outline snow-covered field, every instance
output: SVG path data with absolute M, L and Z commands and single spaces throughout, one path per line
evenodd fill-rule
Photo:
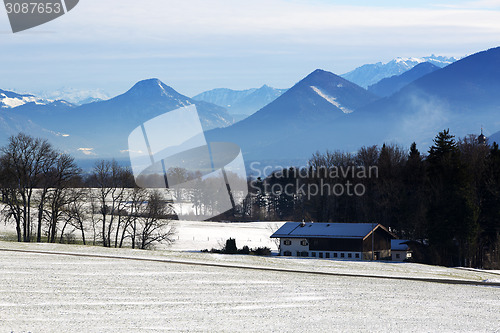
M 408 277 L 478 281 L 500 281 L 500 275 L 483 271 L 446 268 L 404 263 L 360 262 L 272 257 L 232 256 L 182 251 L 217 247 L 221 240 L 236 238 L 238 246 L 273 246 L 267 239 L 271 233 L 267 223 L 217 223 L 184 221 L 177 225 L 178 239 L 170 250 L 145 251 L 51 244 L 32 244 L 0 242 L 0 287 L 0 332 L 152 332 L 161 331 L 184 332 L 386 332 L 500 332 L 500 287 L 473 286 L 362 277 L 352 277 L 242 268 L 247 267 L 375 276 Z M 170 260 L 179 263 L 95 257 L 81 257 L 4 251 L 4 249 L 72 253 L 117 257 Z M 185 265 L 180 262 L 209 264 L 214 266 Z M 215 265 L 237 266 L 241 268 L 220 267 Z
M 277 252 L 278 250 L 276 244 L 270 237 L 272 233 L 284 224 L 284 222 L 263 222 L 231 223 L 201 222 L 195 221 L 175 221 L 174 224 L 178 234 L 174 237 L 175 241 L 170 248 L 171 250 L 186 251 L 197 251 L 214 248 L 220 249 L 225 243 L 228 238 L 235 238 L 238 249 L 246 245 L 253 248 L 266 246 Z

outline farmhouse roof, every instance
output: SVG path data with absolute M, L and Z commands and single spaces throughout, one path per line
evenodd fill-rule
M 405 251 L 409 250 L 409 247 L 407 243 L 405 243 L 409 241 L 408 240 L 394 239 L 392 240 L 391 241 L 391 250 L 396 251 Z
M 270 238 L 334 238 L 357 239 L 366 239 L 375 230 L 380 229 L 388 233 L 391 237 L 396 238 L 393 234 L 380 224 L 362 223 L 337 223 L 287 222 L 283 226 L 274 233 Z

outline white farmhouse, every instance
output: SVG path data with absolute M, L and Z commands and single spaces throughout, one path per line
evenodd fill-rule
M 397 237 L 380 224 L 362 223 L 337 223 L 287 222 L 270 237 L 280 239 L 280 255 L 285 256 L 328 258 L 352 260 L 391 260 L 391 240 Z

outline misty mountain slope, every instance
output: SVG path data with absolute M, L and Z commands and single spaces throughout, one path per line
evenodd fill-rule
M 15 114 L 5 112 L 5 111 L 0 109 L 0 135 L 1 145 L 5 144 L 7 139 L 9 136 L 18 134 L 19 132 L 32 133 L 37 133 L 39 134 L 43 132 L 43 128 L 39 126 L 30 121 L 26 118 Z
M 417 65 L 416 66 L 400 75 L 396 75 L 389 78 L 383 79 L 377 83 L 368 87 L 368 91 L 369 91 L 378 96 L 387 97 L 395 93 L 408 84 L 422 77 L 439 69 L 441 69 L 429 62 L 425 62 Z
M 339 119 L 354 112 L 359 108 L 377 99 L 376 97 L 362 88 L 334 74 L 321 70 L 316 70 L 298 83 L 274 101 L 251 116 L 227 128 L 214 130 L 207 133 L 207 140 L 212 141 L 228 141 L 238 143 L 242 148 L 244 153 L 251 159 L 280 157 L 298 157 L 309 156 L 308 151 L 316 149 L 309 138 L 316 135 L 315 128 L 327 124 L 331 126 Z M 331 133 L 322 133 L 323 137 Z
M 493 134 L 489 137 L 488 136 L 488 140 L 489 144 L 493 144 L 495 142 L 500 145 L 500 131 L 498 132 L 497 132 Z
M 350 117 L 342 120 L 335 126 L 339 133 L 338 148 L 342 147 L 354 149 L 362 144 L 380 144 L 384 142 L 394 142 L 407 146 L 414 141 L 426 147 L 430 146 L 434 137 L 439 131 L 449 128 L 452 134 L 460 137 L 469 134 L 479 134 L 482 124 L 488 124 L 491 130 L 500 130 L 500 61 L 500 48 L 496 48 L 477 53 L 462 59 L 444 68 L 426 75 L 406 86 L 392 96 L 377 101 L 360 109 Z M 353 131 L 360 133 L 358 139 L 350 142 L 342 139 L 342 135 Z
M 439 131 L 449 128 L 454 135 L 461 137 L 472 133 L 479 134 L 482 124 L 488 124 L 490 130 L 500 129 L 500 47 L 469 56 L 446 67 L 426 75 L 404 87 L 392 96 L 376 100 L 373 96 L 354 84 L 344 85 L 345 88 L 353 86 L 358 88 L 344 90 L 344 94 L 340 93 L 338 76 L 317 70 L 275 101 L 252 116 L 228 128 L 209 132 L 209 139 L 213 141 L 232 141 L 241 145 L 248 161 L 274 158 L 309 158 L 314 151 L 337 150 L 353 152 L 364 146 L 381 145 L 385 142 L 398 144 L 407 147 L 415 140 L 421 151 L 426 151 Z M 346 113 L 331 103 L 321 95 L 328 95 L 345 108 L 352 108 L 356 112 Z M 352 105 L 346 100 L 346 95 L 358 99 L 358 105 Z
M 182 107 L 194 104 L 196 105 L 203 125 L 205 129 L 209 129 L 231 125 L 234 121 L 224 108 L 208 103 L 195 101 L 179 93 L 172 88 L 166 85 L 157 79 L 150 79 L 138 82 L 129 90 L 123 94 L 106 101 L 99 102 L 83 105 L 77 109 L 77 114 L 85 114 L 85 116 L 95 120 L 101 120 L 122 125 L 138 126 L 148 120 L 164 113 Z
M 238 91 L 223 88 L 207 91 L 192 98 L 196 100 L 201 100 L 225 107 L 231 115 L 240 118 L 251 115 L 273 101 L 284 93 L 287 89 L 277 89 L 265 85 L 260 88 Z
M 81 138 L 75 137 L 69 138 L 62 128 L 66 128 L 66 118 L 75 106 L 64 101 L 59 101 L 51 102 L 47 101 L 47 104 L 43 104 L 34 102 L 30 102 L 11 108 L 0 108 L 0 145 L 6 144 L 8 137 L 23 132 L 32 136 L 46 139 L 60 149 L 64 151 L 70 152 L 74 151 L 74 147 Z M 33 96 L 31 95 L 18 95 L 21 96 Z
M 72 135 L 77 135 L 81 137 L 87 137 L 89 141 L 87 148 L 92 149 L 93 153 L 119 157 L 127 155 L 128 143 L 128 135 L 137 127 L 147 121 L 165 113 L 186 106 L 196 104 L 203 128 L 207 130 L 217 127 L 227 126 L 233 123 L 233 119 L 224 108 L 209 103 L 195 101 L 183 95 L 156 79 L 151 79 L 138 82 L 125 93 L 109 100 L 83 105 L 75 109 L 67 123 L 66 131 Z M 165 124 L 165 131 L 168 132 L 168 126 L 176 126 L 176 124 Z
M 218 105 L 224 107 L 228 109 L 236 103 L 241 99 L 251 94 L 257 90 L 256 88 L 244 90 L 234 90 L 226 88 L 217 88 L 207 91 L 203 92 L 191 98 L 198 101 L 203 101 Z
M 109 100 L 87 104 L 78 107 L 62 100 L 45 105 L 30 103 L 12 109 L 4 110 L 8 116 L 4 121 L 5 126 L 13 129 L 22 128 L 23 122 L 35 126 L 38 130 L 26 131 L 30 134 L 50 138 L 55 145 L 62 148 L 78 157 L 114 157 L 119 158 L 128 157 L 128 135 L 138 126 L 155 117 L 178 108 L 194 104 L 197 106 L 198 111 L 202 125 L 205 130 L 229 125 L 234 123 L 232 116 L 228 114 L 224 108 L 205 102 L 195 101 L 177 92 L 157 79 L 152 79 L 139 82 L 125 93 Z M 176 124 L 165 124 L 165 131 L 168 132 L 168 127 Z
M 7 144 L 9 136 L 14 136 L 21 132 L 36 137 L 47 139 L 52 144 L 56 146 L 57 148 L 66 152 L 75 151 L 71 148 L 76 144 L 75 137 L 70 140 L 61 133 L 42 126 L 30 119 L 20 114 L 17 114 L 8 110 L 4 110 L 0 109 L 0 146 Z
M 341 75 L 344 78 L 365 88 L 376 83 L 385 78 L 391 77 L 395 75 L 400 75 L 416 66 L 417 65 L 424 62 L 429 62 L 436 66 L 442 68 L 458 60 L 457 58 L 452 58 L 432 55 L 428 57 L 418 58 L 396 58 L 387 63 L 380 62 L 373 64 L 367 64 L 357 68 L 354 70 L 345 74 Z

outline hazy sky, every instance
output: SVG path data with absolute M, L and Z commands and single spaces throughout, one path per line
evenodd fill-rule
M 3 5 L 0 10 L 0 88 L 22 91 L 49 91 L 65 87 L 84 89 L 101 88 L 113 95 L 124 92 L 139 80 L 156 77 L 188 97 L 211 88 L 224 87 L 240 89 L 260 86 L 266 83 L 277 88 L 288 88 L 314 69 L 321 68 L 340 75 L 363 64 L 389 60 L 395 57 L 424 56 L 432 54 L 451 56 L 462 56 L 500 45 L 500 0 L 466 1 L 389 0 L 385 1 L 271 0 L 136 0 L 80 0 L 78 6 L 62 17 L 44 25 L 21 33 L 12 34 Z

